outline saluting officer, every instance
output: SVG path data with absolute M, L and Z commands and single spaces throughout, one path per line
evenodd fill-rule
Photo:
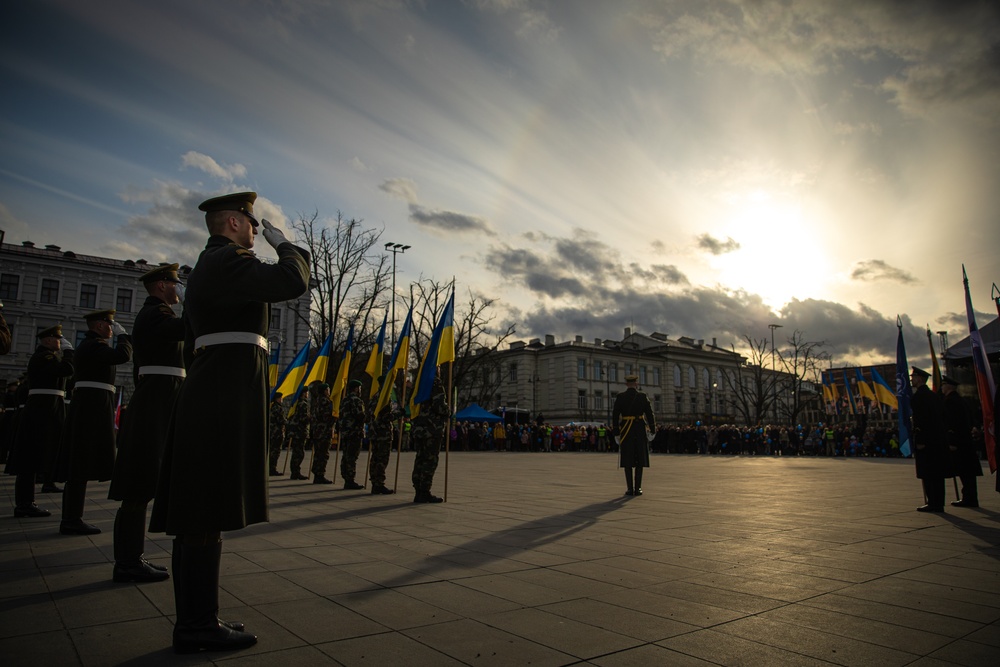
M 267 496 L 268 468 L 268 333 L 271 303 L 297 299 L 309 286 L 308 254 L 292 245 L 277 228 L 264 219 L 259 224 L 253 212 L 256 193 L 244 192 L 209 199 L 199 205 L 211 235 L 187 281 L 185 300 L 185 351 L 194 354 L 187 361 L 187 377 L 178 395 L 151 517 L 150 530 L 174 535 L 172 569 L 176 610 L 173 644 L 176 653 L 245 648 L 256 643 L 256 636 L 242 630 L 242 624 L 228 624 L 218 619 L 218 589 L 222 533 L 268 520 Z M 264 264 L 251 251 L 260 224 L 265 240 L 278 252 L 277 264 Z
M 88 480 L 110 480 L 114 471 L 115 451 L 116 366 L 130 361 L 132 357 L 131 339 L 121 324 L 114 320 L 115 309 L 90 312 L 85 317 L 88 329 L 76 352 L 72 402 L 69 409 L 55 476 L 56 481 L 65 481 L 60 532 L 65 535 L 86 535 L 100 533 L 101 529 L 82 520 Z M 116 341 L 113 347 L 109 342 L 113 337 Z
M 133 372 L 135 387 L 118 438 L 118 454 L 109 491 L 109 499 L 122 501 L 114 523 L 114 559 L 113 580 L 117 582 L 141 582 L 166 580 L 168 575 L 165 567 L 149 563 L 143 558 L 147 507 L 154 496 L 174 402 L 186 374 L 183 355 L 184 324 L 170 307 L 180 302 L 182 292 L 176 263 L 153 268 L 139 278 L 148 294 L 136 318 L 132 336 L 134 349 Z
M 67 380 L 74 374 L 74 348 L 63 336 L 60 324 L 40 330 L 36 335 L 39 344 L 28 363 L 26 379 L 22 386 L 27 386 L 27 398 L 19 416 L 7 472 L 16 473 L 15 490 L 15 517 L 48 517 L 50 512 L 35 505 L 35 477 L 38 472 L 43 472 L 49 480 L 55 453 L 58 447 L 66 415 L 65 398 Z
M 612 413 L 612 427 L 620 445 L 620 467 L 624 468 L 627 487 L 625 496 L 642 495 L 642 482 L 643 468 L 649 467 L 649 440 L 646 432 L 655 433 L 655 419 L 648 398 L 645 393 L 638 391 L 638 375 L 630 375 L 625 378 L 627 390 L 616 397 Z M 633 467 L 635 471 L 633 483 Z

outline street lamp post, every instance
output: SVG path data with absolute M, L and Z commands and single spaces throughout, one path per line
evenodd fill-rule
M 384 244 L 385 250 L 393 254 L 392 278 L 392 295 L 391 314 L 392 322 L 390 350 L 395 350 L 395 326 L 396 322 L 395 315 L 396 289 L 396 258 L 397 254 L 406 253 L 404 252 L 412 246 L 389 241 Z
M 783 325 L 775 324 L 770 324 L 768 325 L 771 332 L 771 349 L 772 371 L 772 405 L 774 409 L 775 418 L 777 418 L 776 391 L 776 376 L 775 355 L 774 332 L 776 328 L 782 328 Z

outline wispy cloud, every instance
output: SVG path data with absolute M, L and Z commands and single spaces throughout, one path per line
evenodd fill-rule
M 716 256 L 732 252 L 740 248 L 740 244 L 730 237 L 723 241 L 715 238 L 707 233 L 705 233 L 697 237 L 697 243 L 698 247 Z
M 916 284 L 918 280 L 908 272 L 890 265 L 883 260 L 874 259 L 862 261 L 857 263 L 851 274 L 852 279 L 871 282 L 884 281 L 891 281 L 906 285 Z

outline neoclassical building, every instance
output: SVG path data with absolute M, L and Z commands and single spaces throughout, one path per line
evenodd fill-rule
M 55 245 L 40 247 L 29 241 L 19 244 L 0 243 L 0 298 L 4 305 L 3 314 L 12 331 L 12 348 L 10 354 L 0 357 L 0 382 L 15 379 L 25 371 L 29 359 L 37 345 L 35 334 L 42 329 L 61 322 L 65 338 L 78 344 L 86 331 L 83 315 L 94 310 L 115 308 L 116 318 L 129 331 L 147 295 L 138 277 L 156 266 L 143 260 L 117 259 L 78 254 Z M 281 341 L 281 366 L 287 365 L 310 334 L 308 324 L 310 296 L 308 291 L 296 300 L 272 305 L 271 326 L 268 338 L 272 346 Z M 124 387 L 124 401 L 130 397 L 133 385 L 131 364 L 125 364 L 117 373 L 117 383 Z M 182 280 L 192 267 L 182 266 L 180 272 Z M 175 306 L 180 315 L 182 306 Z
M 540 413 L 547 422 L 558 424 L 573 421 L 609 423 L 614 397 L 625 389 L 625 376 L 638 374 L 640 387 L 650 398 L 657 421 L 668 423 L 691 423 L 697 421 L 721 423 L 735 419 L 731 394 L 736 370 L 747 362 L 742 355 L 718 346 L 714 339 L 709 343 L 684 336 L 671 340 L 663 333 L 641 334 L 626 328 L 622 339 L 585 341 L 581 335 L 570 341 L 556 342 L 554 336 L 511 343 L 508 350 L 501 351 L 497 370 L 501 376 L 488 379 L 497 388 L 490 410 L 500 406 L 526 412 L 535 419 Z

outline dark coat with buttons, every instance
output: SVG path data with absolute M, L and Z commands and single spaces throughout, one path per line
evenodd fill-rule
M 612 413 L 612 427 L 614 434 L 620 438 L 620 467 L 649 467 L 649 443 L 647 435 L 647 425 L 650 433 L 655 432 L 655 420 L 647 395 L 630 386 L 626 391 L 616 396 Z

